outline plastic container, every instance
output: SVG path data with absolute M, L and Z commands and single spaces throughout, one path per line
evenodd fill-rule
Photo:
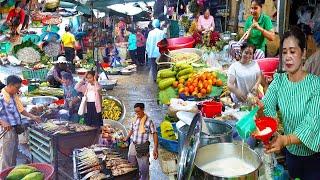
M 10 51 L 12 47 L 11 43 L 9 42 L 1 42 L 0 45 L 0 53 L 6 53 L 10 52 Z
M 178 141 L 177 139 L 177 141 L 169 140 L 162 138 L 161 134 L 161 130 L 159 126 L 157 129 L 158 133 L 159 144 L 167 150 L 174 153 L 178 153 L 179 146 Z M 176 134 L 177 132 L 176 124 L 172 123 L 173 128 L 175 132 Z
M 265 145 L 270 143 L 269 142 L 270 138 L 273 136 L 274 132 L 276 132 L 278 125 L 277 120 L 273 119 L 275 118 L 267 117 L 263 117 L 256 119 L 255 123 L 259 130 L 263 130 L 268 127 L 270 127 L 272 131 L 270 133 L 263 135 L 257 135 L 253 134 L 253 137 L 257 139 L 262 141 Z
M 40 36 L 39 36 L 35 34 L 30 34 L 25 36 L 24 36 L 22 40 L 22 42 L 27 42 L 25 41 L 31 40 L 32 43 L 37 44 L 40 42 Z
M 259 66 L 264 75 L 265 76 L 270 77 L 274 76 L 273 75 L 276 71 L 278 67 L 279 63 L 279 58 L 263 58 L 265 59 L 261 59 L 257 60 Z
M 193 48 L 195 44 L 195 41 L 193 37 L 178 37 L 180 38 L 175 38 L 167 39 L 168 43 L 167 47 L 161 45 L 161 42 L 157 43 L 158 48 L 159 46 L 159 51 L 162 52 L 163 52 L 167 49 L 169 50 L 173 50 L 185 48 Z
M 258 107 L 255 107 L 250 113 L 241 118 L 236 124 L 236 128 L 239 134 L 242 139 L 246 139 L 255 131 L 257 127 L 254 120 L 255 115 L 259 109 Z
M 204 102 L 202 105 L 201 111 L 204 117 L 211 118 L 212 118 L 220 114 L 221 114 L 223 105 L 221 102 L 210 101 L 208 102 Z
M 35 163 L 31 164 L 27 164 L 30 166 L 37 168 L 40 172 L 44 173 L 45 177 L 45 180 L 51 180 L 53 177 L 54 171 L 54 167 L 52 165 L 44 163 Z M 1 180 L 6 178 L 11 171 L 12 171 L 14 167 L 9 167 L 11 168 L 8 168 L 4 170 L 0 173 L 0 178 Z

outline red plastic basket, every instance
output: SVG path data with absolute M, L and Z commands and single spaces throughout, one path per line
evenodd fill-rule
M 52 165 L 44 163 L 35 163 L 31 164 L 27 164 L 30 166 L 37 168 L 40 172 L 44 173 L 45 177 L 45 180 L 51 180 L 53 179 L 54 171 L 54 167 Z M 12 167 L 8 168 L 4 170 L 0 173 L 0 180 L 5 180 L 5 179 L 8 175 L 13 169 L 15 167 Z
M 201 109 L 203 116 L 208 118 L 212 118 L 220 114 L 221 114 L 222 110 L 222 106 L 223 106 L 221 102 L 210 101 L 208 102 L 204 102 L 202 105 L 202 109 Z
M 279 58 L 263 58 L 265 59 L 261 59 L 257 60 L 259 66 L 264 75 L 265 76 L 270 77 L 274 76 L 273 75 L 276 71 L 278 67 L 279 63 Z
M 159 42 L 157 44 L 158 48 L 159 46 L 159 51 L 162 52 L 166 51 L 166 49 L 171 50 L 173 50 L 185 48 L 193 48 L 195 43 L 195 39 L 192 37 L 178 37 L 180 38 L 175 38 L 167 39 L 168 43 L 168 45 L 169 46 L 165 47 Z
M 57 105 L 64 105 L 65 102 L 64 99 L 61 99 L 53 102 Z
M 261 130 L 266 129 L 264 128 L 270 127 L 272 131 L 269 133 L 265 135 L 259 135 L 253 134 L 252 136 L 255 138 L 261 140 L 266 146 L 269 143 L 270 139 L 276 131 L 278 126 L 277 120 L 273 119 L 275 118 L 267 117 L 263 117 L 256 119 L 256 121 L 255 122 L 258 129 Z

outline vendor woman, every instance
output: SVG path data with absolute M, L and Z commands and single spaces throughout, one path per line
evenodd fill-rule
M 68 62 L 64 56 L 60 56 L 56 62 L 54 62 L 55 65 L 53 67 L 48 73 L 47 78 L 48 83 L 49 81 L 50 86 L 58 88 L 61 87 L 62 83 L 62 73 L 65 72 L 71 72 L 67 66 Z
M 274 79 L 269 87 L 263 100 L 264 108 L 264 115 L 277 118 L 277 107 L 278 107 L 282 118 L 281 118 L 284 130 L 284 135 L 279 135 L 265 148 L 268 153 L 278 152 L 284 149 L 286 156 L 286 162 L 289 172 L 290 177 L 294 179 L 297 178 L 304 180 L 315 180 L 320 178 L 320 91 L 320 78 L 315 75 L 310 74 L 303 70 L 303 66 L 306 55 L 306 39 L 304 33 L 298 29 L 293 29 L 285 33 L 281 41 L 283 62 L 286 73 L 275 74 Z
M 214 31 L 215 25 L 213 16 L 210 15 L 210 9 L 206 9 L 203 15 L 200 16 L 198 20 L 198 31 L 203 32 Z
M 272 42 L 275 38 L 275 34 L 273 30 L 273 26 L 271 20 L 269 16 L 262 12 L 262 7 L 265 1 L 266 0 L 252 0 L 251 3 L 251 16 L 249 16 L 245 24 L 245 29 L 244 27 L 245 32 L 251 27 L 252 27 L 251 31 L 247 37 L 247 43 L 251 45 L 253 45 L 258 49 L 257 54 L 260 50 L 263 51 L 265 55 L 266 53 L 266 45 L 267 39 Z
M 230 89 L 231 93 L 232 99 L 235 103 L 244 102 L 247 100 L 247 97 L 250 92 L 256 94 L 262 78 L 262 74 L 258 64 L 256 61 L 251 61 L 253 60 L 253 56 L 255 52 L 255 47 L 251 45 L 244 45 L 240 48 L 242 52 L 240 61 L 237 61 L 233 63 L 230 67 L 228 71 L 228 88 Z

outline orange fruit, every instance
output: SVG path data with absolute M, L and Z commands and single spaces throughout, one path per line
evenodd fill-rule
M 212 85 L 216 85 L 216 81 L 218 81 L 214 78 L 213 80 L 212 78 Z
M 187 87 L 184 88 L 185 93 L 187 93 L 188 92 L 189 94 L 189 88 Z
M 204 74 L 200 76 L 200 78 L 203 82 L 204 81 L 206 80 L 206 76 Z
M 191 85 L 190 87 L 189 85 L 189 91 L 190 93 L 194 92 L 195 88 L 195 87 Z
M 209 79 L 208 81 L 208 85 L 212 85 L 213 83 L 212 79 Z
M 179 91 L 179 94 L 184 92 L 184 88 L 179 88 L 178 93 Z
M 179 83 L 183 84 L 185 81 L 184 79 L 179 79 Z
M 200 93 L 198 93 L 197 96 L 198 98 L 202 98 L 202 94 Z
M 223 84 L 222 80 L 218 79 L 216 82 L 217 87 L 218 86 L 222 86 Z
M 176 88 L 177 88 L 179 83 L 177 82 L 179 81 L 174 81 L 173 83 L 173 87 Z
M 213 78 L 217 78 L 217 76 L 216 72 L 212 72 L 211 75 L 212 73 Z
M 183 93 L 187 96 L 190 96 L 190 93 L 188 92 Z
M 207 93 L 207 89 L 203 88 L 204 89 L 201 89 L 200 93 L 202 94 L 206 94 Z
M 207 90 L 208 95 L 210 92 L 211 94 L 212 89 L 212 85 L 208 85 Z
M 203 85 L 201 81 L 199 84 L 198 82 L 198 88 L 201 89 L 203 88 Z
M 193 91 L 191 95 L 193 96 L 197 96 L 198 92 L 194 91 Z
M 185 86 L 183 84 L 179 83 L 177 87 L 179 88 L 177 89 L 183 88 Z

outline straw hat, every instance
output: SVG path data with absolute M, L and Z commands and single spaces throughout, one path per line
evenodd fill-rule
M 64 64 L 65 62 L 65 64 L 69 63 L 64 56 L 60 56 L 59 58 L 58 56 L 58 60 L 52 63 L 55 64 Z

